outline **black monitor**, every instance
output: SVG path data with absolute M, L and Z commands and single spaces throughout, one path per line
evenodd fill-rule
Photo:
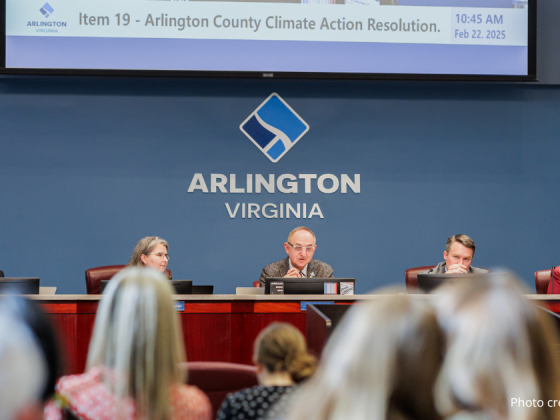
M 171 280 L 170 282 L 174 288 L 175 290 L 175 294 L 182 295 L 188 294 L 192 294 L 192 280 Z
M 417 274 L 417 287 L 419 291 L 429 293 L 433 291 L 443 284 L 446 283 L 456 282 L 466 280 L 488 279 L 492 277 L 508 275 L 504 273 L 473 273 L 459 274 L 446 273 L 442 274 Z
M 271 277 L 265 279 L 265 294 L 304 295 L 353 295 L 355 290 L 355 278 L 297 278 Z
M 199 295 L 212 295 L 213 293 L 214 286 L 212 285 L 192 285 L 192 294 Z
M 39 290 L 40 278 L 24 278 L 2 277 L 0 280 L 0 294 L 39 294 Z
M 171 280 L 170 282 L 174 289 L 176 294 L 182 295 L 187 294 L 192 294 L 192 280 Z M 103 293 L 106 287 L 110 280 L 102 280 L 100 287 L 101 293 Z

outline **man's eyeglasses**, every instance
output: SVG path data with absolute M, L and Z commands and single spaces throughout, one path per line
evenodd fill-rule
M 313 252 L 315 249 L 315 245 L 312 245 L 305 247 L 297 245 L 294 245 L 288 242 L 287 243 L 297 252 L 301 252 L 304 250 L 307 252 Z
M 153 253 L 149 254 L 145 254 L 148 255 L 154 255 L 161 259 L 166 258 L 168 261 L 170 258 L 170 254 L 158 253 Z

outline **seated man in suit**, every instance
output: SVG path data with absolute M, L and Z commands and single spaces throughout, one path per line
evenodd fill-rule
M 267 265 L 262 271 L 260 278 L 260 286 L 264 288 L 265 278 L 272 277 L 276 277 L 309 278 L 313 277 L 324 278 L 330 278 L 334 277 L 333 270 L 331 266 L 321 261 L 313 259 L 313 255 L 317 247 L 314 233 L 309 229 L 305 227 L 298 227 L 291 231 L 284 245 L 288 257 L 277 262 Z
M 445 261 L 440 263 L 435 267 L 419 274 L 443 274 L 447 273 L 452 274 L 481 273 L 487 273 L 487 270 L 471 266 L 476 247 L 474 241 L 467 235 L 460 234 L 449 237 L 446 245 L 446 249 L 443 254 Z

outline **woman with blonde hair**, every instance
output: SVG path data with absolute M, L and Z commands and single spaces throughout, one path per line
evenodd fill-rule
M 257 368 L 257 377 L 260 385 L 231 394 L 226 397 L 218 414 L 218 420 L 229 420 L 233 419 L 248 420 L 262 419 L 280 411 L 282 404 L 286 402 L 294 389 L 294 385 L 303 381 L 313 374 L 317 366 L 317 358 L 307 353 L 305 339 L 298 329 L 287 323 L 273 323 L 259 334 L 255 342 L 253 361 Z
M 152 268 L 162 273 L 165 273 L 169 260 L 170 256 L 168 252 L 169 246 L 165 240 L 156 236 L 148 236 L 141 239 L 134 248 L 132 256 L 127 265 L 130 266 L 135 266 Z
M 495 280 L 470 280 L 444 288 L 436 301 L 439 319 L 447 335 L 448 347 L 441 373 L 436 385 L 436 405 L 441 414 L 454 419 L 529 420 L 550 420 L 559 418 L 560 407 L 549 406 L 548 402 L 560 399 L 558 362 L 555 351 L 558 341 L 548 314 L 526 299 L 522 294 L 523 290 L 509 278 Z
M 434 420 L 440 419 L 433 404 L 433 387 L 442 361 L 443 339 L 435 314 L 425 301 L 411 298 L 405 295 L 388 296 L 354 305 L 337 327 L 324 351 L 320 366 L 315 375 L 302 389 L 290 411 L 289 420 L 386 420 L 401 419 Z
M 162 275 L 154 270 L 132 267 L 119 272 L 108 285 L 99 306 L 88 354 L 86 373 L 61 378 L 57 385 L 56 403 L 49 404 L 46 409 L 45 420 L 63 419 L 68 415 L 84 420 L 210 420 L 211 408 L 208 398 L 196 387 L 184 385 L 186 373 L 178 365 L 186 360 L 179 320 L 173 304 L 171 285 Z

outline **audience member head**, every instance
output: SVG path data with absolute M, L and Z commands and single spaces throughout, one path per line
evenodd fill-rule
M 104 368 L 110 373 L 105 379 L 117 398 L 130 397 L 135 399 L 138 418 L 161 419 L 170 418 L 169 396 L 170 386 L 177 383 L 184 383 L 186 372 L 179 370 L 179 363 L 185 361 L 184 347 L 177 314 L 174 307 L 171 285 L 162 274 L 154 270 L 135 267 L 131 267 L 121 271 L 109 282 L 99 306 L 89 350 L 87 365 L 88 369 L 97 366 Z
M 298 270 L 302 270 L 311 260 L 317 247 L 316 244 L 316 239 L 314 233 L 308 228 L 302 226 L 296 228 L 290 232 L 287 242 L 284 243 L 285 250 L 289 257 L 293 267 L 297 268 Z
M 60 356 L 57 336 L 48 317 L 36 302 L 17 295 L 14 295 L 4 298 L 3 306 L 13 314 L 13 316 L 25 323 L 32 332 L 41 351 L 47 368 L 45 385 L 41 397 L 44 404 L 55 394 L 55 386 L 58 379 L 62 372 L 62 364 Z
M 255 341 L 254 358 L 254 362 L 257 367 L 258 378 L 261 385 L 288 385 L 300 382 L 313 374 L 317 366 L 318 362 L 314 356 L 307 353 L 305 338 L 299 330 L 290 324 L 284 323 L 273 323 L 261 332 Z M 277 383 L 274 383 L 276 378 Z
M 426 302 L 403 295 L 396 295 L 354 305 L 336 328 L 324 351 L 319 369 L 305 386 L 292 408 L 290 420 L 325 420 L 406 419 L 433 420 L 439 418 L 433 404 L 433 388 L 442 360 L 443 338 L 434 312 Z
M 446 248 L 444 252 L 444 259 L 448 268 L 454 265 L 459 264 L 466 268 L 464 270 L 468 270 L 472 262 L 476 248 L 474 241 L 468 236 L 463 234 L 460 234 L 449 237 L 446 244 Z
M 136 266 L 152 268 L 162 273 L 166 270 L 169 259 L 168 249 L 169 247 L 167 242 L 163 239 L 156 236 L 148 236 L 141 239 L 134 248 L 133 254 L 127 266 Z
M 0 420 L 38 420 L 42 418 L 42 409 L 41 396 L 44 390 L 46 371 L 44 359 L 32 333 L 22 321 L 12 314 L 10 309 L 3 305 L 0 309 Z
M 548 408 L 548 400 L 558 399 L 560 394 L 558 384 L 560 374 L 554 352 L 557 340 L 553 326 L 546 317 L 550 316 L 527 300 L 522 294 L 522 289 L 510 279 L 504 278 L 460 282 L 443 288 L 436 301 L 438 317 L 447 337 L 448 344 L 445 359 L 436 387 L 436 405 L 442 415 L 450 416 L 460 411 L 486 415 L 490 418 L 515 420 L 546 419 L 558 418 L 558 408 Z M 527 407 L 524 402 L 543 400 L 543 407 Z M 511 404 L 522 399 L 525 407 Z

